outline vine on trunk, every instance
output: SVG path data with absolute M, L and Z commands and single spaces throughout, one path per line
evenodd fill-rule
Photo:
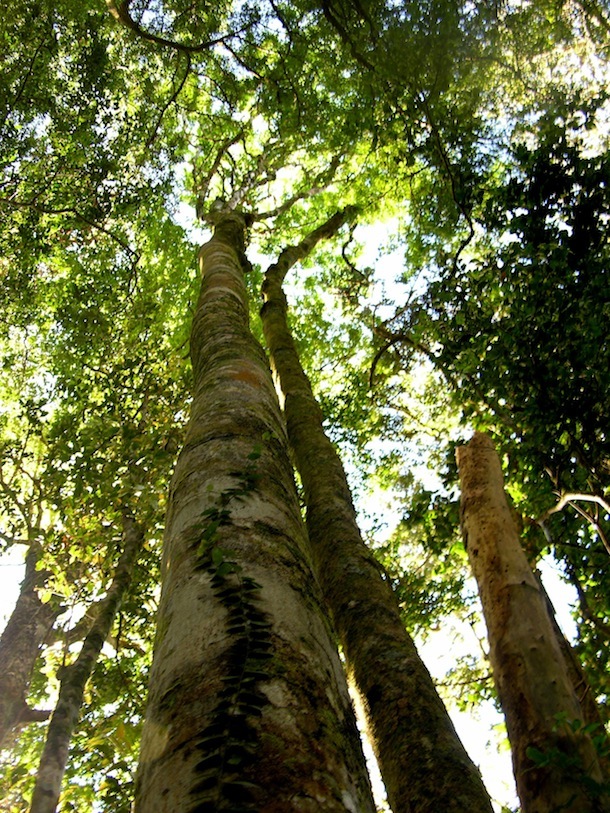
M 256 799 L 263 788 L 243 778 L 244 770 L 253 762 L 258 736 L 253 720 L 260 717 L 268 700 L 258 684 L 269 677 L 265 667 L 272 656 L 271 623 L 266 613 L 257 605 L 261 585 L 252 578 L 243 574 L 241 565 L 231 557 L 233 552 L 217 545 L 218 529 L 231 524 L 229 504 L 235 500 L 242 500 L 255 489 L 259 476 L 255 463 L 262 451 L 258 445 L 249 456 L 249 463 L 239 477 L 237 485 L 222 492 L 217 505 L 204 512 L 205 526 L 197 541 L 197 569 L 210 573 L 213 595 L 228 612 L 227 631 L 234 639 L 228 651 L 224 685 L 211 722 L 201 733 L 196 746 L 203 754 L 195 767 L 197 778 L 190 792 L 197 800 L 189 813 L 240 813 L 257 809 Z

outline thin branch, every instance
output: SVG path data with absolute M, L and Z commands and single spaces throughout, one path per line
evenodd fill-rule
M 400 343 L 404 340 L 402 336 L 397 336 L 385 342 L 377 352 L 372 361 L 369 376 L 369 389 L 373 389 L 374 383 L 374 378 L 377 366 L 383 355 L 390 349 Z
M 267 183 L 270 177 L 275 177 L 277 171 L 269 169 L 270 151 L 271 144 L 267 143 L 256 159 L 255 167 L 247 172 L 239 188 L 235 189 L 227 202 L 227 209 L 231 211 L 235 210 L 242 202 L 250 191 L 263 183 Z M 244 152 L 250 158 L 246 145 L 244 142 Z M 234 184 L 233 175 L 231 179 L 233 187 Z
M 285 30 L 288 35 L 289 41 L 291 46 L 297 37 L 299 33 L 298 28 L 296 31 L 291 28 L 277 3 L 273 0 L 270 0 L 270 4 L 276 17 L 279 21 Z
M 28 208 L 40 213 L 57 215 L 64 214 L 69 214 L 73 216 L 78 220 L 104 234 L 115 242 L 133 258 L 133 264 L 136 265 L 139 261 L 141 255 L 126 242 L 108 229 L 83 215 L 77 211 L 74 207 L 63 207 L 57 209 L 37 204 L 35 198 L 30 201 L 17 201 L 5 198 L 0 198 L 0 203 L 5 203 L 14 208 L 19 209 L 24 209 Z
M 28 81 L 32 75 L 36 60 L 46 41 L 44 37 L 36 48 L 27 70 L 21 82 L 11 106 L 7 106 L 7 115 L 3 118 L 5 123 L 12 109 L 14 110 L 25 90 Z
M 197 196 L 197 215 L 200 219 L 204 217 L 203 207 L 210 183 L 217 172 L 223 159 L 228 152 L 231 146 L 237 143 L 244 134 L 244 130 L 242 127 L 235 135 L 225 140 L 220 146 L 217 152 L 211 168 L 202 181 L 198 181 L 196 169 L 193 170 L 193 179 Z
M 22 502 L 19 497 L 17 490 L 12 488 L 4 479 L 0 467 L 0 493 L 3 493 L 6 498 L 10 499 L 15 511 L 19 513 L 28 531 L 28 535 L 32 533 L 32 527 L 30 519 L 31 512 L 28 512 L 29 502 Z
M 286 212 L 297 202 L 314 196 L 324 191 L 332 180 L 337 170 L 341 160 L 339 156 L 334 156 L 326 169 L 318 175 L 314 181 L 314 186 L 297 193 L 293 196 L 274 209 L 264 212 L 253 214 L 253 221 L 260 221 L 265 219 L 278 217 Z
M 178 86 L 172 95 L 162 107 L 160 114 L 151 134 L 146 142 L 146 148 L 148 148 L 152 145 L 156 138 L 164 116 L 171 105 L 176 101 L 182 90 L 190 73 L 191 63 L 191 58 L 189 53 L 179 52 L 184 54 L 186 61 L 186 68 L 183 76 Z M 174 76 L 179 72 L 177 68 Z
M 31 544 L 31 540 L 26 538 L 17 538 L 9 534 L 0 531 L 0 539 L 1 541 L 9 543 L 9 545 L 25 545 L 27 546 Z
M 461 687 L 479 685 L 486 683 L 491 683 L 493 687 L 493 676 L 491 672 L 488 672 L 484 675 L 480 676 L 476 676 L 472 678 L 459 681 L 450 680 L 446 681 L 439 681 L 434 684 L 438 687 L 445 687 L 451 689 L 457 687 Z
M 592 17 L 596 20 L 600 27 L 604 29 L 605 33 L 610 33 L 610 24 L 604 15 L 602 9 L 594 2 L 588 2 L 588 0 L 577 0 L 577 5 L 580 6 L 586 17 L 588 16 Z
M 442 165 L 444 168 L 450 184 L 452 199 L 465 219 L 468 227 L 468 234 L 462 239 L 453 259 L 453 273 L 457 273 L 459 260 L 463 252 L 473 239 L 475 234 L 473 221 L 470 212 L 458 194 L 458 190 L 456 180 L 450 159 L 442 139 L 441 134 L 431 110 L 427 99 L 424 94 L 419 94 L 419 100 L 422 108 L 435 141 Z
M 116 20 L 143 39 L 165 47 L 168 47 L 187 54 L 191 54 L 205 51 L 218 44 L 224 43 L 238 34 L 243 32 L 246 28 L 194 45 L 186 45 L 154 34 L 145 30 L 130 16 L 129 7 L 131 0 L 124 0 L 118 3 L 114 0 L 107 0 L 107 6 L 109 11 Z
M 353 57 L 357 62 L 368 70 L 375 71 L 374 65 L 364 56 L 359 52 L 354 43 L 353 39 L 347 30 L 338 19 L 331 7 L 329 0 L 325 0 L 322 4 L 323 15 L 343 40 L 349 47 Z
M 241 55 L 233 48 L 224 41 L 223 46 L 243 69 L 250 73 L 262 82 L 267 82 L 269 78 L 261 74 L 245 61 Z
M 610 555 L 610 543 L 597 519 L 587 511 L 579 506 L 571 500 L 568 504 L 594 528 L 606 550 Z
M 596 503 L 603 508 L 606 512 L 610 514 L 610 504 L 601 497 L 597 495 L 593 495 L 584 493 L 576 493 L 568 492 L 562 496 L 555 506 L 549 509 L 536 520 L 537 523 L 543 522 L 553 514 L 562 510 L 566 505 L 575 501 L 582 501 Z
M 591 525 L 595 529 L 608 553 L 610 554 L 610 543 L 597 518 L 576 504 L 578 502 L 587 502 L 597 504 L 608 513 L 610 513 L 610 506 L 607 501 L 598 495 L 568 492 L 562 495 L 556 504 L 537 518 L 533 522 L 541 527 L 548 540 L 549 536 L 546 521 L 554 514 L 560 512 L 567 506 L 571 507 Z
M 354 236 L 355 224 L 351 224 L 348 236 L 341 248 L 341 256 L 346 265 L 354 275 L 360 278 L 364 282 L 368 282 L 368 275 L 372 270 L 368 268 L 363 271 L 356 266 L 347 255 L 347 250 L 354 240 Z
M 373 328 L 376 333 L 387 338 L 386 342 L 377 352 L 371 363 L 371 368 L 369 376 L 369 388 L 373 389 L 376 368 L 382 356 L 391 348 L 399 344 L 404 343 L 410 346 L 414 350 L 421 352 L 432 364 L 437 369 L 443 374 L 450 385 L 457 390 L 457 385 L 452 375 L 441 362 L 440 358 L 427 346 L 411 338 L 407 333 L 403 332 L 397 334 L 393 334 L 382 325 L 378 325 Z M 406 310 L 407 306 L 401 310 Z

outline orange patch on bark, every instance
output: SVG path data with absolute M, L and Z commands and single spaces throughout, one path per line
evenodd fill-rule
M 230 377 L 234 380 L 246 383 L 253 387 L 260 387 L 262 382 L 262 376 L 258 371 L 251 368 L 245 367 L 231 372 Z

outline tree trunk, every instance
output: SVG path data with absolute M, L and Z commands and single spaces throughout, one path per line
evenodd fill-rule
M 322 415 L 300 361 L 287 322 L 287 303 L 281 285 L 289 268 L 308 253 L 320 239 L 333 235 L 349 215 L 349 211 L 334 216 L 297 246 L 283 252 L 278 262 L 268 269 L 263 288 L 265 300 L 262 313 L 265 336 L 284 397 L 289 437 L 304 488 L 307 508 L 307 526 L 314 554 L 316 569 L 342 645 L 350 674 L 363 701 L 369 730 L 393 813 L 491 811 L 491 804 L 479 774 L 463 748 L 429 674 L 403 624 L 394 593 L 361 538 L 342 462 L 323 430 Z
M 464 542 L 478 586 L 488 630 L 491 662 L 511 744 L 516 782 L 524 813 L 597 813 L 608 810 L 607 800 L 598 795 L 603 778 L 598 757 L 590 737 L 582 728 L 584 715 L 566 668 L 566 664 L 548 613 L 545 599 L 523 552 L 504 491 L 500 461 L 489 438 L 477 432 L 469 444 L 458 449 L 457 456 L 462 493 L 461 518 Z
M 194 378 L 194 395 L 185 445 L 177 464 L 170 490 L 163 559 L 163 586 L 134 810 L 145 813 L 209 813 L 220 811 L 275 813 L 334 811 L 368 813 L 374 809 L 362 752 L 342 669 L 318 595 L 287 449 L 284 425 L 265 354 L 250 332 L 243 272 L 244 218 L 235 212 L 220 215 L 212 239 L 200 250 L 202 289 L 192 328 L 191 344 Z
M 26 559 L 25 575 L 17 602 L 0 639 L 0 747 L 7 747 L 12 731 L 30 722 L 47 720 L 50 712 L 30 709 L 26 702 L 32 672 L 39 653 L 59 613 L 57 602 L 42 603 L 38 595 L 38 589 L 44 584 L 47 574 L 35 569 L 41 554 L 40 543 L 32 541 Z
M 565 665 L 570 681 L 575 692 L 580 706 L 584 723 L 590 726 L 596 726 L 599 733 L 604 732 L 604 725 L 599 706 L 593 694 L 586 674 L 576 653 L 564 635 L 556 619 L 554 607 L 544 587 L 539 573 L 534 568 L 533 573 L 546 606 L 554 633 L 563 656 Z M 600 760 L 604 774 L 607 774 L 607 760 Z
M 143 531 L 126 511 L 123 518 L 123 532 L 124 548 L 117 565 L 114 577 L 105 597 L 100 601 L 96 618 L 84 641 L 76 661 L 62 670 L 58 702 L 51 718 L 43 751 L 39 765 L 31 804 L 30 813 L 55 813 L 61 789 L 61 785 L 67 762 L 71 737 L 78 720 L 82 704 L 85 686 L 97 661 L 103 645 L 109 633 L 123 597 L 131 581 L 134 565 L 141 548 Z

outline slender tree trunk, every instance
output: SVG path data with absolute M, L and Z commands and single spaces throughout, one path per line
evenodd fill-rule
M 536 568 L 538 549 L 530 549 L 523 547 L 523 551 L 530 566 L 546 606 L 552 628 L 563 656 L 567 672 L 581 707 L 584 724 L 591 726 L 596 726 L 599 733 L 604 732 L 604 722 L 601 715 L 601 710 L 592 692 L 588 678 L 574 649 L 564 635 L 557 621 L 555 609 L 551 600 L 543 584 L 540 574 Z M 517 512 L 509 500 L 509 507 L 512 514 L 517 535 L 521 541 L 524 528 L 523 517 Z M 601 761 L 603 773 L 607 774 L 607 759 Z
M 44 584 L 47 574 L 36 569 L 42 550 L 39 542 L 32 542 L 26 558 L 25 575 L 17 602 L 0 639 L 0 746 L 6 747 L 13 731 L 30 722 L 38 722 L 48 719 L 50 712 L 30 709 L 26 702 L 32 672 L 39 653 L 59 613 L 57 602 L 42 603 L 38 595 L 38 589 Z
M 479 774 L 463 748 L 431 678 L 402 622 L 396 597 L 361 538 L 343 466 L 335 450 L 323 431 L 322 414 L 300 362 L 287 322 L 287 304 L 281 285 L 289 268 L 311 250 L 319 240 L 333 235 L 350 214 L 350 210 L 336 215 L 297 246 L 283 252 L 278 262 L 268 269 L 264 284 L 263 326 L 272 361 L 284 395 L 288 433 L 305 492 L 308 530 L 319 578 L 343 648 L 349 672 L 363 700 L 368 726 L 393 813 L 491 811 L 491 804 Z
M 580 729 L 584 715 L 573 686 L 542 593 L 523 552 L 504 490 L 500 461 L 489 437 L 477 432 L 470 443 L 456 450 L 462 488 L 461 517 L 464 542 L 479 589 L 489 636 L 491 662 L 511 744 L 516 782 L 524 813 L 590 813 L 608 810 L 607 800 L 597 793 L 604 777 L 590 737 Z
M 85 686 L 90 677 L 104 643 L 109 633 L 123 597 L 131 581 L 134 566 L 141 547 L 143 532 L 132 516 L 125 512 L 123 518 L 123 533 L 124 549 L 119 559 L 113 580 L 104 599 L 100 601 L 96 618 L 84 641 L 80 652 L 75 662 L 63 670 L 58 701 L 50 722 L 45 743 L 38 770 L 31 804 L 30 813 L 54 813 L 59 799 L 62 781 L 68 758 L 70 741 L 79 717 Z
M 533 570 L 534 576 L 546 605 L 552 627 L 559 647 L 562 653 L 567 673 L 579 703 L 582 713 L 582 718 L 585 724 L 591 726 L 596 726 L 599 733 L 603 732 L 604 726 L 599 707 L 591 690 L 589 682 L 575 651 L 566 638 L 557 622 L 553 605 L 543 585 L 540 575 L 537 570 Z M 602 761 L 603 772 L 607 773 L 607 761 Z
M 318 595 L 287 449 L 284 425 L 265 354 L 250 332 L 243 272 L 244 220 L 237 212 L 219 217 L 212 240 L 201 249 L 202 289 L 192 328 L 191 347 L 194 377 L 194 394 L 185 446 L 178 461 L 171 486 L 165 536 L 162 592 L 135 806 L 139 813 L 210 813 L 218 811 L 256 811 L 260 813 L 339 811 L 370 813 L 374 806 L 343 672 Z

